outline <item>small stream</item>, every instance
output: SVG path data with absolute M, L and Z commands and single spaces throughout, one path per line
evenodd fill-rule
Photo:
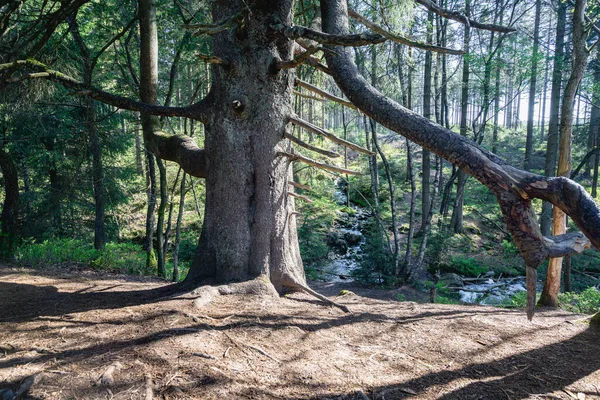
M 324 278 L 330 282 L 353 282 L 352 272 L 359 267 L 363 256 L 363 249 L 366 239 L 361 230 L 369 216 L 369 212 L 362 208 L 352 205 L 353 213 L 343 213 L 339 226 L 327 235 L 327 241 L 330 248 L 329 263 L 323 268 Z M 489 305 L 497 305 L 505 302 L 516 293 L 526 290 L 526 280 L 525 276 L 501 278 L 494 279 L 492 271 L 489 276 L 476 279 L 457 276 L 458 280 L 457 285 L 451 285 L 461 287 L 458 293 L 462 302 L 467 303 Z M 336 181 L 335 201 L 340 205 L 348 204 L 342 181 L 339 177 Z
M 471 283 L 466 283 L 462 290 L 458 291 L 461 301 L 467 303 L 474 303 L 488 305 L 497 305 L 502 303 L 518 292 L 522 291 L 526 291 L 526 282 L 525 277 L 516 277 L 512 278 L 501 278 L 495 280 L 491 278 L 481 282 Z
M 330 233 L 327 238 L 329 247 L 332 249 L 328 257 L 330 261 L 325 267 L 326 279 L 331 282 L 348 282 L 353 280 L 351 277 L 352 271 L 359 267 L 363 252 L 362 248 L 365 243 L 366 239 L 361 230 L 365 221 L 368 217 L 368 212 L 360 207 L 352 206 L 353 213 L 345 213 L 342 217 L 342 225 Z M 346 194 L 342 185 L 342 181 L 338 178 L 335 183 L 336 184 L 335 199 L 338 204 L 343 205 L 347 204 L 347 199 Z

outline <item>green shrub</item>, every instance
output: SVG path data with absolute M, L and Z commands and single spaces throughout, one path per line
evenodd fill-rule
M 475 259 L 467 257 L 459 256 L 452 257 L 449 267 L 450 272 L 454 272 L 461 275 L 468 276 L 478 276 L 486 272 L 487 272 L 487 268 L 479 264 Z
M 145 263 L 145 253 L 140 246 L 130 243 L 107 243 L 104 250 L 97 250 L 88 242 L 78 239 L 55 239 L 53 240 L 46 240 L 40 243 L 31 242 L 24 244 L 17 249 L 15 257 L 18 264 L 26 266 L 35 266 L 73 264 L 97 269 L 121 271 L 127 273 L 140 273 L 144 271 Z
M 600 309 L 600 291 L 595 287 L 590 287 L 580 293 L 559 293 L 559 300 L 560 306 L 564 309 L 572 312 L 589 314 L 598 312 Z

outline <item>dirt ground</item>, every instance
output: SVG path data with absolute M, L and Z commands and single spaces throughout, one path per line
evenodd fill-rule
M 334 298 L 352 309 L 351 315 L 327 306 L 301 293 L 279 299 L 247 296 L 224 296 L 201 308 L 194 307 L 191 294 L 175 298 L 163 296 L 165 284 L 156 280 L 86 272 L 25 270 L 0 265 L 0 388 L 16 392 L 21 385 L 33 382 L 28 399 L 403 399 L 600 399 L 600 333 L 589 329 L 582 316 L 559 311 L 540 311 L 530 323 L 523 311 L 487 307 L 428 304 L 393 301 L 397 293 L 363 289 L 347 284 L 312 284 L 329 297 L 349 288 L 355 293 Z

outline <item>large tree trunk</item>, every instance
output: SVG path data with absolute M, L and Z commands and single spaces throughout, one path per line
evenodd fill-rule
M 557 172 L 557 176 L 569 177 L 571 169 L 571 148 L 573 117 L 573 107 L 576 94 L 587 65 L 586 33 L 584 29 L 584 14 L 587 0 L 577 0 L 573 16 L 573 47 L 572 70 L 564 92 L 561 109 L 561 118 L 559 132 L 559 156 Z M 548 268 L 546 282 L 540 299 L 539 304 L 547 306 L 557 307 L 561 276 L 562 258 L 551 258 Z M 553 235 L 558 236 L 566 233 L 566 215 L 564 211 L 555 206 L 553 210 Z
M 215 65 L 212 70 L 213 82 L 209 96 L 212 111 L 206 120 L 206 208 L 199 246 L 186 282 L 196 284 L 210 278 L 217 282 L 239 281 L 261 276 L 267 276 L 280 293 L 285 287 L 296 288 L 296 284 L 305 282 L 298 244 L 293 198 L 287 194 L 292 188 L 289 184 L 291 173 L 290 159 L 278 156 L 278 152 L 288 150 L 288 142 L 282 140 L 288 117 L 292 111 L 292 93 L 294 74 L 288 70 L 274 71 L 273 60 L 291 60 L 292 42 L 283 38 L 274 42 L 268 30 L 274 16 L 288 25 L 292 20 L 292 0 L 256 3 L 246 26 L 238 29 L 225 31 L 213 36 L 214 55 L 228 62 L 230 66 Z M 213 2 L 212 11 L 214 21 L 221 21 L 239 12 L 240 3 L 222 0 Z

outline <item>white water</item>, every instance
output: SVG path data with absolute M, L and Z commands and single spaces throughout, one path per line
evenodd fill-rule
M 361 238 L 357 243 L 352 245 L 348 242 L 348 251 L 343 255 L 331 253 L 329 258 L 330 262 L 325 268 L 327 274 L 326 279 L 331 282 L 352 281 L 351 275 L 353 270 L 359 267 L 359 264 L 362 258 L 362 248 L 366 240 L 360 229 L 361 223 L 366 217 L 367 211 L 352 205 L 355 214 L 348 214 L 347 221 L 351 228 L 346 228 L 340 227 L 336 229 L 341 237 L 356 236 Z M 336 186 L 336 190 L 334 196 L 337 203 L 341 205 L 347 204 L 347 199 L 346 192 L 340 188 L 341 181 L 338 177 L 335 182 Z
M 484 282 L 480 282 L 471 284 L 466 284 L 464 287 L 465 290 L 460 290 L 459 293 L 461 301 L 467 303 L 474 303 L 490 305 L 494 305 L 502 303 L 502 302 L 518 292 L 522 291 L 526 291 L 526 282 L 525 277 L 518 277 L 514 278 L 504 278 L 496 280 L 490 279 Z

